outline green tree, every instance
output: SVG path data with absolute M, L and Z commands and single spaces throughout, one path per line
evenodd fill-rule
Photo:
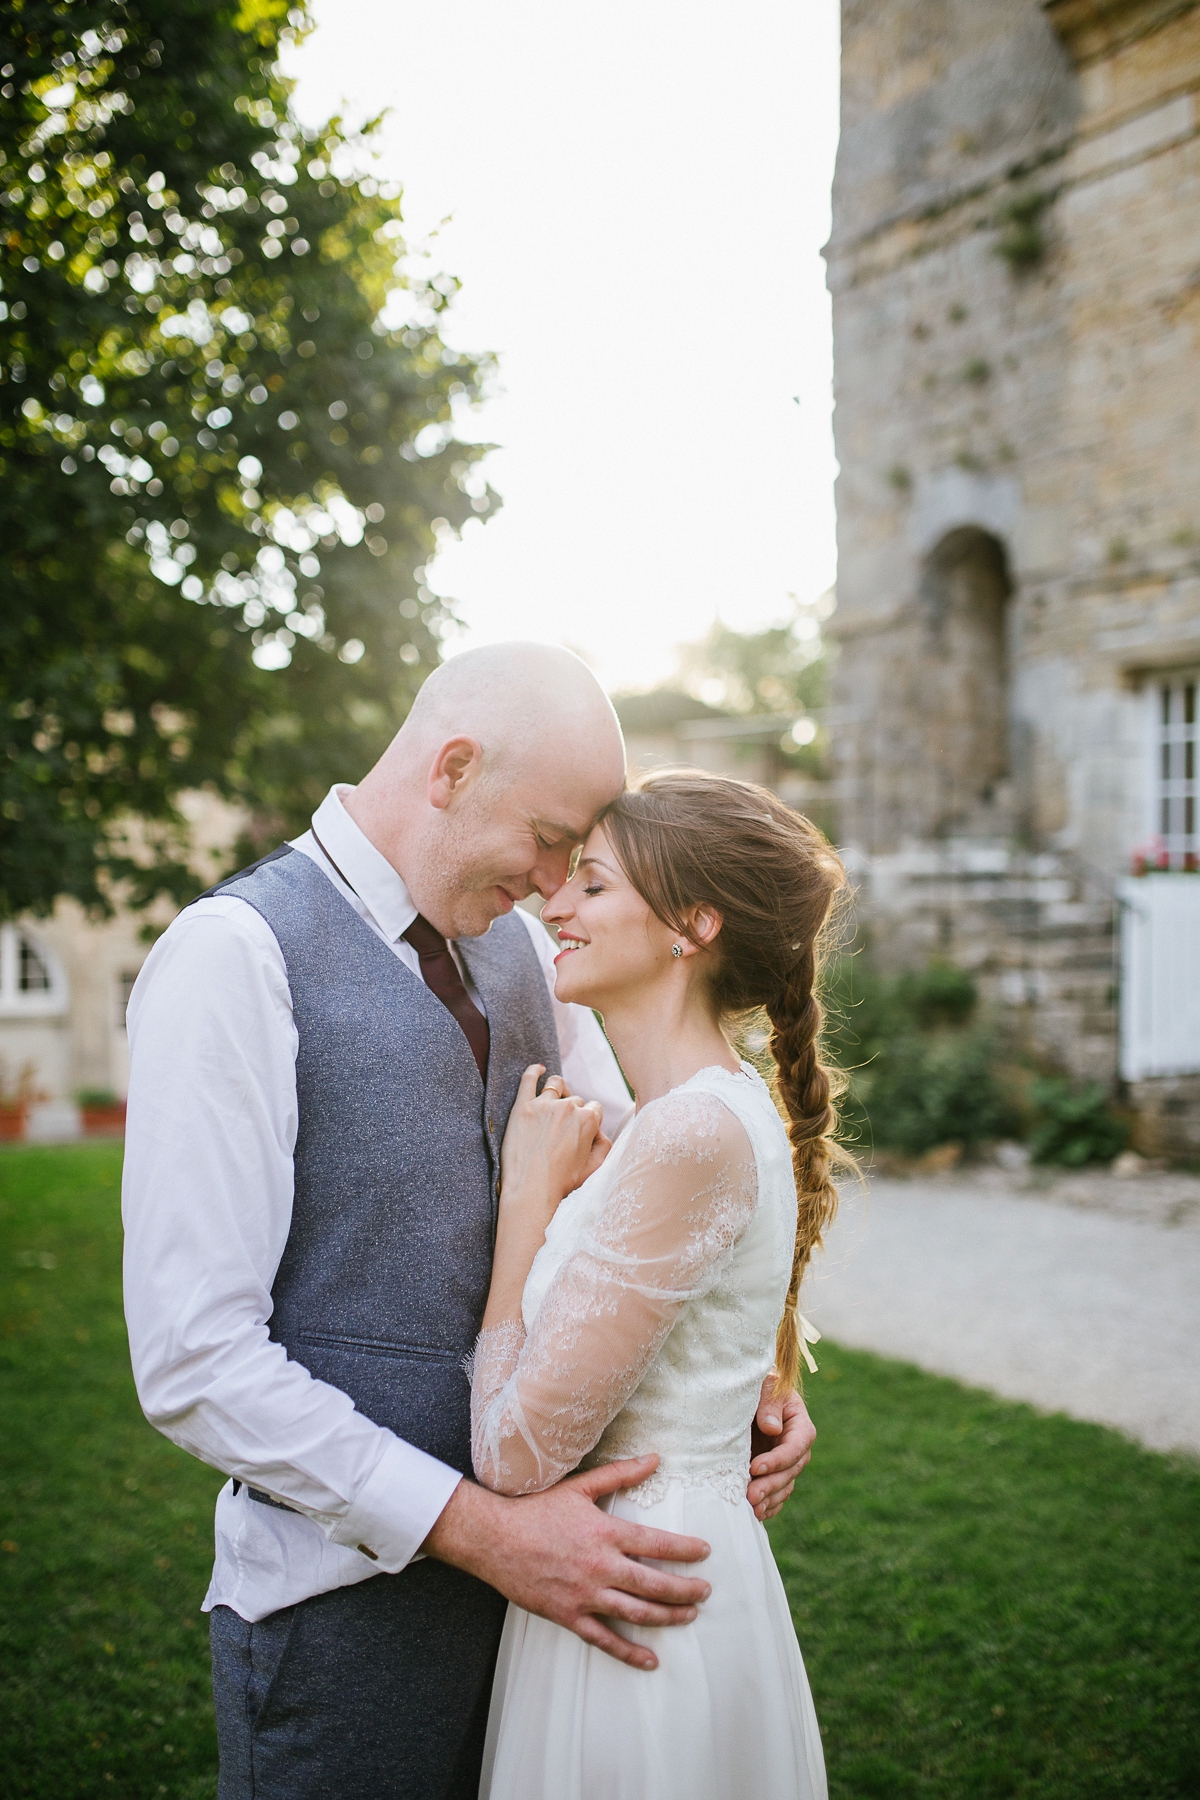
M 816 776 L 823 772 L 826 745 L 821 720 L 826 694 L 827 662 L 819 625 L 832 608 L 831 596 L 824 596 L 811 607 L 797 606 L 792 619 L 757 632 L 743 633 L 718 620 L 700 642 L 681 647 L 680 662 L 684 685 L 695 697 L 735 714 L 801 714 L 796 736 L 785 735 L 779 749 L 786 765 Z
M 297 123 L 276 61 L 283 40 L 307 21 L 280 0 L 6 0 L 0 44 L 0 691 L 6 751 L 0 776 L 0 916 L 49 908 L 60 893 L 105 911 L 118 883 L 133 902 L 194 890 L 177 795 L 203 785 L 245 804 L 275 833 L 301 824 L 332 779 L 363 767 L 385 742 L 433 664 L 447 611 L 423 581 L 440 535 L 498 504 L 473 467 L 486 448 L 456 440 L 455 412 L 478 403 L 490 364 L 447 350 L 438 329 L 455 281 L 422 278 L 406 259 L 398 191 L 380 188 L 336 119 L 314 134 Z

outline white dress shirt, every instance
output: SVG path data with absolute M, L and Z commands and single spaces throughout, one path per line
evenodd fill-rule
M 283 952 L 262 915 L 241 899 L 215 895 L 184 909 L 154 946 L 133 989 L 128 1011 L 131 1066 L 123 1196 L 126 1310 L 134 1375 L 145 1415 L 172 1441 L 233 1478 L 217 1496 L 215 1567 L 204 1609 L 224 1603 L 251 1622 L 317 1593 L 407 1566 L 461 1480 L 458 1472 L 363 1416 L 341 1390 L 314 1378 L 268 1335 L 272 1286 L 292 1223 L 297 1037 Z M 417 915 L 404 881 L 344 811 L 339 789 L 331 790 L 312 821 L 327 858 L 310 831 L 294 841 L 405 965 L 420 975 L 419 957 L 402 935 Z M 604 1103 L 605 1129 L 614 1137 L 633 1111 L 618 1066 L 591 1011 L 553 1000 L 553 945 L 539 921 L 521 912 L 551 993 L 564 1074 L 573 1091 Z M 249 1500 L 246 1484 L 268 1492 L 296 1510 L 286 1511 Z

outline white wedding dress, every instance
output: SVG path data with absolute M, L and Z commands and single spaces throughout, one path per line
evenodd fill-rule
M 560 1627 L 510 1604 L 503 1633 L 489 1721 L 480 1800 L 824 1800 L 827 1792 L 819 1731 L 787 1601 L 765 1532 L 746 1499 L 752 1421 L 772 1355 L 791 1268 L 796 1205 L 788 1140 L 765 1084 L 748 1064 L 738 1073 L 711 1067 L 641 1110 L 602 1165 L 556 1212 L 523 1290 L 523 1321 L 482 1333 L 473 1364 L 473 1450 L 479 1479 L 508 1493 L 539 1492 L 574 1469 L 654 1451 L 662 1458 L 652 1479 L 607 1501 L 607 1510 L 650 1526 L 701 1537 L 712 1546 L 709 1560 L 692 1568 L 713 1586 L 694 1623 L 668 1628 L 620 1627 L 626 1636 L 652 1645 L 660 1664 L 654 1672 L 629 1669 Z

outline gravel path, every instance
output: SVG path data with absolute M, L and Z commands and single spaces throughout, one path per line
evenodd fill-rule
M 1039 1407 L 1115 1427 L 1153 1449 L 1200 1452 L 1200 1178 L 1150 1173 L 1123 1182 L 1106 1173 L 1066 1176 L 1047 1184 L 990 1170 L 922 1178 L 872 1180 L 869 1195 L 848 1186 L 826 1251 L 805 1289 L 804 1311 L 822 1331 L 840 1343 L 881 1353 Z

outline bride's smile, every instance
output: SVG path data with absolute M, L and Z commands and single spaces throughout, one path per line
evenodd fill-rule
M 622 868 L 603 825 L 596 826 L 590 834 L 570 878 L 547 903 L 542 912 L 543 922 L 555 929 L 560 948 L 556 958 L 555 996 L 561 1001 L 582 1004 L 604 1012 L 636 992 L 644 1009 L 650 989 L 685 989 L 695 971 L 691 960 L 713 939 L 720 923 L 711 909 L 698 908 L 689 922 L 691 937 L 673 928 L 654 913 Z

